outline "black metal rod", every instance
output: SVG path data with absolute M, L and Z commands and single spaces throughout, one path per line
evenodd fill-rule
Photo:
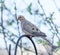
M 9 55 L 11 55 L 11 43 L 9 46 Z

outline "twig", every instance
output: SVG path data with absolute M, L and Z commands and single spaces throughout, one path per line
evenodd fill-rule
M 8 53 L 7 42 L 5 38 L 6 37 L 3 26 L 3 7 L 4 1 L 1 0 L 1 23 L 2 31 L 4 38 L 4 40 L 6 47 Z

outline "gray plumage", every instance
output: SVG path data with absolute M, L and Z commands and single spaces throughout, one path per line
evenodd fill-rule
M 21 27 L 23 32 L 27 35 L 35 36 L 39 36 L 46 37 L 46 34 L 40 31 L 40 29 L 38 29 L 35 25 L 28 21 L 22 16 L 19 16 L 18 19 L 19 20 L 21 21 Z

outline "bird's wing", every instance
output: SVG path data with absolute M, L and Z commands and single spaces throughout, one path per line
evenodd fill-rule
M 34 32 L 40 32 L 40 31 L 35 25 L 28 21 L 24 21 L 26 22 L 23 24 L 23 30 L 27 30 L 26 31 L 31 33 Z

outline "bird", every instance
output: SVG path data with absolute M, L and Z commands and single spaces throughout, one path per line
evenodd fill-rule
M 24 16 L 20 15 L 19 17 L 18 15 L 18 19 L 21 23 L 21 27 L 23 32 L 27 35 L 31 36 L 32 37 L 37 37 L 35 36 L 40 37 L 41 36 L 42 37 L 46 37 L 46 34 L 41 31 L 40 30 L 38 27 L 29 21 L 27 20 L 26 19 Z

